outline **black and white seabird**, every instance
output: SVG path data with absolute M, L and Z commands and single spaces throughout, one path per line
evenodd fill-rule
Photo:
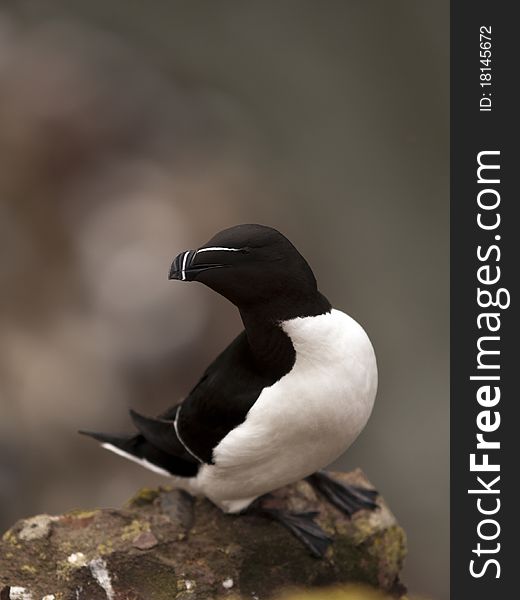
M 335 309 L 318 290 L 316 280 L 309 265 L 288 239 L 274 228 L 248 224 L 224 229 L 199 249 L 182 252 L 173 260 L 168 279 L 201 282 L 226 298 L 239 309 L 244 329 L 207 369 L 200 380 L 185 399 L 155 419 L 129 411 L 138 433 L 122 436 L 84 432 L 101 442 L 103 447 L 173 479 L 175 485 L 195 495 L 204 495 L 226 512 L 237 513 L 259 505 L 255 500 L 276 489 L 305 478 L 338 507 L 350 514 L 362 508 L 375 509 L 376 491 L 346 486 L 335 481 L 322 470 L 344 452 L 358 436 L 370 416 L 377 389 L 377 367 L 373 347 L 363 328 L 347 314 Z M 330 541 L 308 515 L 263 510 L 287 527 L 308 546 L 314 555 L 322 556 Z

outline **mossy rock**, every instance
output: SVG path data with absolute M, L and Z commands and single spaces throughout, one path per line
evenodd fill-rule
M 395 597 L 401 597 L 405 590 L 398 579 L 406 551 L 405 535 L 382 499 L 378 499 L 379 508 L 373 512 L 361 511 L 349 519 L 325 501 L 304 481 L 277 491 L 271 501 L 293 511 L 318 511 L 317 522 L 334 540 L 324 560 L 313 559 L 301 544 L 279 524 L 256 516 L 227 516 L 205 499 L 192 499 L 186 492 L 164 488 L 142 490 L 121 509 L 74 511 L 57 517 L 44 515 L 20 521 L 4 534 L 0 542 L 0 581 L 1 599 L 16 598 L 40 600 L 190 600 L 239 597 L 262 600 L 273 597 L 288 587 L 313 588 L 353 582 L 367 584 Z M 371 487 L 361 471 L 335 474 L 337 478 L 351 484 Z

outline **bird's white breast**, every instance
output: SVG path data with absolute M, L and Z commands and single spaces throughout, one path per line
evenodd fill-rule
M 258 496 L 307 476 L 332 462 L 348 448 L 366 424 L 371 412 L 377 388 L 377 370 L 374 350 L 367 335 L 361 326 L 349 316 L 336 309 L 329 313 L 313 317 L 298 318 L 283 322 L 281 326 L 291 339 L 296 353 L 294 368 L 273 385 L 264 389 L 241 425 L 229 433 L 214 450 L 214 465 L 204 465 L 198 475 L 196 485 L 199 490 L 227 511 L 241 510 Z

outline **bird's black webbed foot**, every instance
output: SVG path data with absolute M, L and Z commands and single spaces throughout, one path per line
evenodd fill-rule
M 274 508 L 265 508 L 256 504 L 245 511 L 248 514 L 254 514 L 272 519 L 278 522 L 286 528 L 298 539 L 304 544 L 315 558 L 324 558 L 326 552 L 332 541 L 332 540 L 313 519 L 319 513 L 315 512 L 294 513 Z
M 360 510 L 375 510 L 378 506 L 376 500 L 379 493 L 375 490 L 345 484 L 336 480 L 322 470 L 315 473 L 307 478 L 307 481 L 316 489 L 323 494 L 328 501 L 350 517 L 356 512 Z

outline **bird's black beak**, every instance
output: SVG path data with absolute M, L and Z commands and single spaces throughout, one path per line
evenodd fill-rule
M 186 280 L 187 278 L 186 272 L 189 268 L 195 254 L 195 251 L 184 251 L 175 257 L 170 268 L 168 279 L 173 280 Z
M 174 259 L 170 269 L 168 278 L 172 280 L 191 281 L 195 280 L 200 273 L 209 269 L 220 268 L 226 266 L 222 264 L 213 264 L 203 261 L 204 254 L 199 255 L 197 250 L 189 250 L 181 253 Z

